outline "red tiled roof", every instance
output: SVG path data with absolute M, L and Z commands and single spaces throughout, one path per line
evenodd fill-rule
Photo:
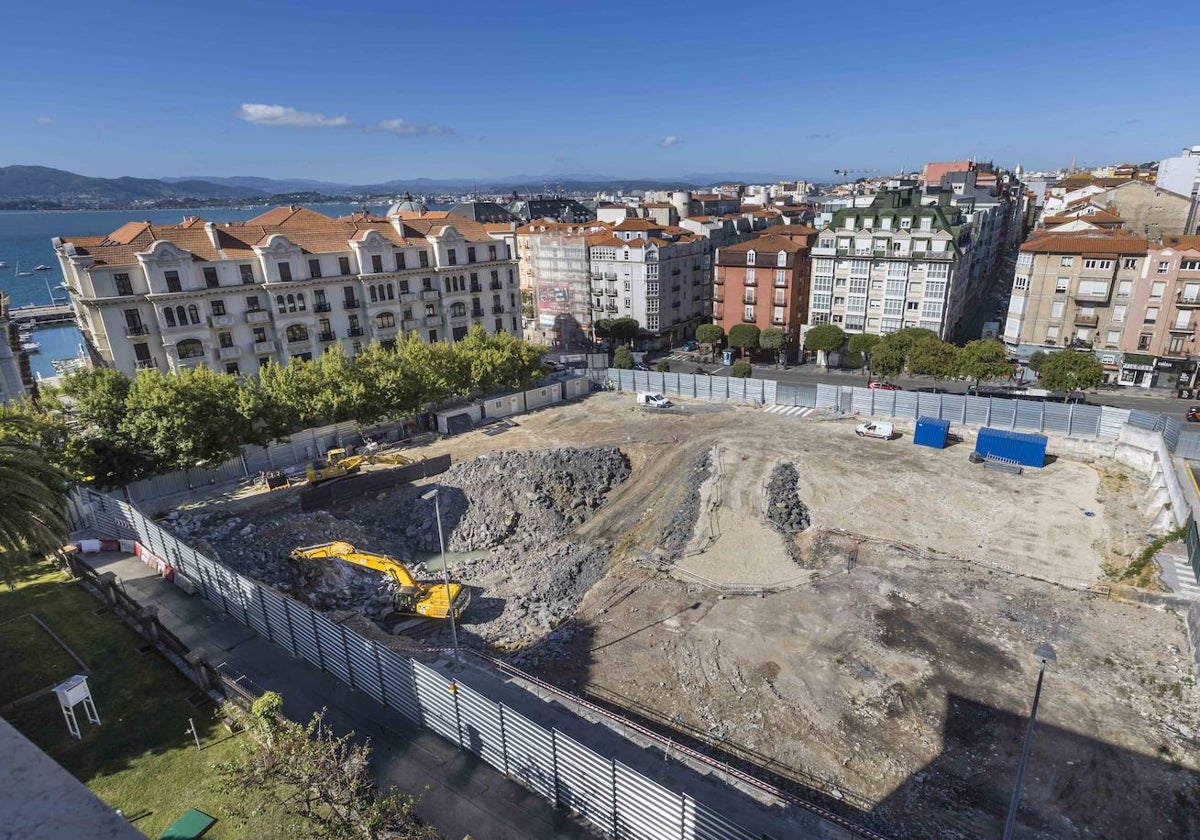
M 1147 239 L 1122 236 L 1095 236 L 1084 232 L 1077 234 L 1057 233 L 1053 231 L 1047 231 L 1039 235 L 1035 235 L 1019 247 L 1022 252 L 1053 254 L 1134 254 L 1145 253 L 1149 247 Z

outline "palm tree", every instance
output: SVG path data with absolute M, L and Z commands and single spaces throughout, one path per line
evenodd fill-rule
M 48 462 L 41 447 L 29 441 L 33 438 L 33 428 L 28 419 L 15 414 L 2 414 L 0 418 L 0 577 L 11 586 L 15 585 L 17 571 L 31 552 L 49 552 L 59 547 L 68 530 L 66 517 L 68 482 L 63 473 Z

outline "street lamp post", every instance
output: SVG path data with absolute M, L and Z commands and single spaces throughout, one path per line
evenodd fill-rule
M 1047 664 L 1056 664 L 1055 650 L 1048 644 L 1043 644 L 1034 651 L 1034 655 L 1041 663 L 1029 721 L 1018 766 L 1016 780 L 1010 804 L 1003 836 L 1004 840 L 1011 840 L 1020 801 L 1023 781 L 1031 746 L 1042 685 Z
M 451 596 L 450 579 L 445 549 L 445 545 L 440 514 L 440 497 L 437 487 L 422 495 L 423 500 L 433 499 L 435 503 L 435 512 L 443 570 L 443 574 L 447 600 L 449 617 L 452 634 L 454 657 L 453 671 L 457 672 L 461 670 L 461 664 L 458 645 L 453 600 Z

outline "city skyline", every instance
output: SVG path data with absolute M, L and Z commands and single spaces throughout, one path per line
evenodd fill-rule
M 15 38 L 0 57 L 0 75 L 9 81 L 7 129 L 0 138 L 0 162 L 56 167 L 98 177 L 264 176 L 364 184 L 402 178 L 496 178 L 594 173 L 613 178 L 676 178 L 716 172 L 757 172 L 832 181 L 834 169 L 914 171 L 930 160 L 974 158 L 1035 169 L 1158 159 L 1196 141 L 1182 97 L 1170 84 L 1186 72 L 1186 29 L 1163 26 L 1172 8 L 1162 8 L 1156 18 L 1110 24 L 1102 4 L 1070 2 L 1051 9 L 1020 2 L 1005 11 L 1037 22 L 1012 32 L 992 18 L 971 19 L 949 3 L 927 4 L 909 31 L 883 4 L 869 3 L 842 10 L 751 9 L 736 18 L 727 5 L 700 2 L 681 12 L 622 4 L 577 9 L 541 2 L 503 9 L 466 2 L 454 12 L 308 4 L 207 5 L 202 12 L 128 2 L 100 7 L 69 0 L 54 11 L 68 38 L 87 32 L 92 36 L 47 58 L 43 40 Z M 46 30 L 46 12 L 28 6 L 9 12 L 15 31 Z

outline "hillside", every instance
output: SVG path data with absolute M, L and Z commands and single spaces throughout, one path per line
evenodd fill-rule
M 205 181 L 193 180 L 170 183 L 161 180 L 126 177 L 111 179 L 90 177 L 48 167 L 12 165 L 0 168 L 0 203 L 13 204 L 25 202 L 84 207 L 115 206 L 175 199 L 234 200 L 264 197 L 266 193 L 248 187 L 215 184 Z

